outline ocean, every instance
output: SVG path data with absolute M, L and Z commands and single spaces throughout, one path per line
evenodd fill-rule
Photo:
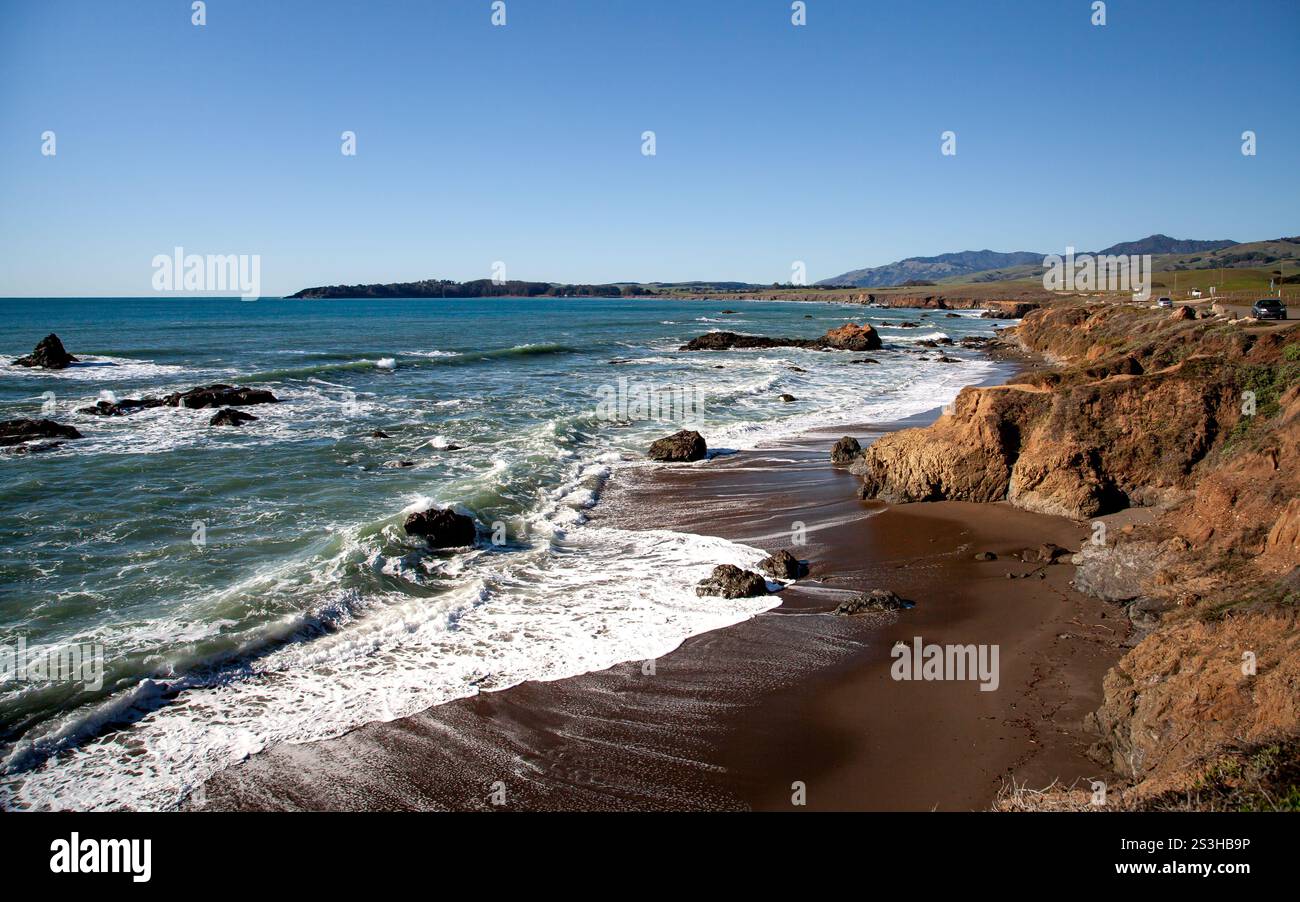
M 7 809 L 172 809 L 214 773 L 272 744 L 330 738 L 366 722 L 392 720 L 447 701 L 532 680 L 551 680 L 666 654 L 689 636 L 739 622 L 779 604 L 779 596 L 732 600 L 696 597 L 692 587 L 718 563 L 753 566 L 765 552 L 724 540 L 659 530 L 622 530 L 588 518 L 609 479 L 636 479 L 650 441 L 684 428 L 698 428 L 716 454 L 738 451 L 813 427 L 892 421 L 935 408 L 994 370 L 978 352 L 948 347 L 949 364 L 917 342 L 993 333 L 979 312 L 884 310 L 844 304 L 638 299 L 288 300 L 154 299 L 0 299 L 0 419 L 44 416 L 78 427 L 84 437 L 40 454 L 0 454 L 0 649 L 102 645 L 103 686 L 13 679 L 0 683 L 0 807 Z M 208 426 L 213 411 L 163 407 L 114 418 L 76 413 L 96 401 L 159 395 L 217 382 L 271 389 L 282 403 L 245 407 L 259 419 L 240 428 Z M 794 349 L 688 353 L 675 350 L 688 338 L 713 330 L 812 338 L 848 321 L 877 325 L 886 349 L 865 354 Z M 404 515 L 437 504 L 475 517 L 481 540 L 470 550 L 432 552 L 402 530 Z M 60 372 L 6 365 L 53 331 L 82 362 Z

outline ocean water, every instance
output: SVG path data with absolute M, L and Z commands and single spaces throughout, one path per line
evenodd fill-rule
M 715 538 L 615 528 L 587 518 L 609 478 L 635 478 L 649 441 L 687 425 L 723 454 L 815 426 L 891 420 L 940 406 L 993 369 L 977 352 L 944 349 L 958 364 L 911 352 L 923 338 L 992 334 L 989 320 L 831 304 L 593 299 L 311 301 L 152 299 L 0 300 L 0 418 L 46 416 L 76 426 L 86 437 L 40 455 L 0 454 L 0 647 L 103 644 L 104 684 L 0 682 L 0 807 L 8 809 L 173 809 L 213 773 L 273 743 L 310 741 L 528 679 L 554 679 L 665 654 L 691 635 L 738 622 L 778 604 L 780 599 L 698 599 L 692 587 L 718 563 L 755 564 L 764 552 Z M 215 382 L 269 387 L 283 403 L 244 408 L 260 419 L 241 428 L 208 427 L 211 411 L 160 408 L 109 419 L 74 412 L 99 399 L 156 395 Z M 876 323 L 886 343 L 876 365 L 850 364 L 862 354 L 793 350 L 681 353 L 681 342 L 710 330 L 813 337 L 846 321 Z M 481 541 L 470 550 L 430 552 L 400 528 L 405 514 L 434 504 L 451 506 L 477 519 Z M 52 330 L 83 363 L 57 373 L 6 366 Z M 669 420 L 646 419 L 637 392 L 695 404 L 660 408 Z M 921 328 L 879 326 L 908 319 Z

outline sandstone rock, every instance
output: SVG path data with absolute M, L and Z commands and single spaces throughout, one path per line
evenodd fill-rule
M 760 570 L 775 579 L 786 580 L 796 580 L 807 574 L 808 570 L 807 566 L 800 562 L 789 550 L 783 550 L 765 558 L 759 565 Z
M 850 323 L 828 331 L 823 338 L 823 342 L 829 347 L 840 350 L 861 351 L 877 350 L 882 348 L 882 342 L 878 333 L 869 323 L 861 326 Z
M 31 354 L 14 360 L 13 365 L 28 367 L 52 369 L 63 369 L 73 362 L 77 362 L 78 358 L 67 352 L 58 336 L 52 333 L 41 340 L 35 347 Z
M 861 453 L 862 449 L 857 439 L 849 436 L 845 436 L 836 442 L 831 451 L 831 459 L 833 463 L 845 464 L 853 462 Z
M 424 537 L 430 546 L 437 548 L 462 547 L 474 544 L 476 537 L 476 529 L 473 519 L 446 508 L 434 508 L 411 514 L 404 521 L 404 529 L 408 534 Z
M 718 596 L 728 598 L 753 597 L 768 594 L 765 580 L 758 574 L 743 570 L 733 565 L 726 564 L 715 567 L 711 575 L 697 585 L 695 591 L 698 596 Z
M 704 459 L 707 455 L 707 445 L 704 438 L 696 431 L 682 430 L 672 435 L 655 441 L 648 450 L 649 459 L 664 462 L 689 462 Z
M 839 604 L 833 613 L 842 616 L 848 616 L 870 612 L 878 612 L 897 611 L 911 608 L 913 604 L 903 599 L 891 590 L 874 589 Z
M 257 421 L 259 418 L 247 413 L 231 408 L 224 408 L 210 418 L 209 425 L 214 426 L 241 426 L 245 423 Z
M 78 439 L 84 437 L 75 427 L 64 425 L 48 419 L 15 419 L 0 422 L 0 446 L 14 446 L 33 439 L 45 438 Z

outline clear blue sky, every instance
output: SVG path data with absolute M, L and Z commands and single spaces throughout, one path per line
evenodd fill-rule
M 190 25 L 190 0 L 0 0 L 0 296 L 149 295 L 152 257 L 181 244 L 190 253 L 260 253 L 264 294 L 323 284 L 489 276 L 493 261 L 506 261 L 510 278 L 562 281 L 722 279 L 786 281 L 793 260 L 805 260 L 810 281 L 899 258 L 967 249 L 1061 251 L 1067 243 L 1088 250 L 1162 231 L 1177 237 L 1253 240 L 1300 233 L 1300 129 L 1294 100 L 1300 79 L 1300 4 L 1293 0 L 1110 0 L 1105 28 L 1090 25 L 1090 0 L 808 0 L 808 26 L 792 27 L 788 0 L 507 0 L 508 25 L 492 27 L 490 0 L 280 0 L 208 0 L 206 27 Z M 940 155 L 940 133 L 957 132 L 957 156 Z M 1258 156 L 1242 156 L 1240 134 L 1258 133 Z M 43 131 L 57 133 L 57 157 L 40 155 Z M 355 158 L 339 153 L 345 129 L 359 136 Z M 640 154 L 644 130 L 657 133 L 657 157 Z

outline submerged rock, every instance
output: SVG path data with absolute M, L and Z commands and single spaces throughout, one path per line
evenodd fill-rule
M 31 354 L 14 360 L 13 365 L 28 367 L 52 369 L 62 369 L 79 359 L 67 352 L 58 336 L 52 332 L 41 340 L 35 347 Z
M 861 445 L 855 437 L 844 436 L 833 445 L 831 452 L 831 459 L 833 463 L 846 464 L 851 463 L 861 452 Z
M 370 433 L 370 438 L 389 438 L 389 434 L 382 430 L 376 429 Z
M 436 548 L 461 547 L 471 545 L 475 542 L 477 533 L 473 519 L 446 508 L 434 508 L 410 514 L 404 522 L 404 528 L 407 533 L 425 538 L 429 545 Z
M 911 602 L 906 601 L 892 591 L 879 589 L 875 589 L 843 602 L 835 609 L 834 614 L 842 616 L 849 616 L 863 613 L 895 611 L 907 609 L 913 606 Z
M 161 399 L 151 397 L 140 399 L 125 399 L 116 402 L 98 401 L 95 405 L 79 408 L 77 412 L 83 414 L 103 416 L 125 416 L 140 410 L 163 406 L 165 402 Z
M 259 418 L 250 414 L 231 408 L 224 408 L 214 415 L 209 421 L 210 426 L 242 426 L 245 422 L 256 422 Z
M 726 598 L 754 597 L 769 594 L 764 578 L 758 574 L 727 564 L 715 566 L 711 575 L 697 585 L 695 591 L 698 596 L 718 596 Z
M 759 565 L 760 570 L 775 579 L 786 580 L 793 580 L 798 579 L 806 575 L 808 571 L 808 566 L 799 561 L 789 550 L 783 550 L 765 558 Z
M 168 395 L 164 400 L 165 404 L 175 407 L 179 406 L 191 409 L 199 409 L 213 407 L 242 406 L 266 403 L 277 403 L 278 399 L 268 390 L 239 387 L 221 384 L 214 384 Z
M 672 435 L 658 440 L 651 444 L 648 453 L 650 459 L 663 462 L 689 462 L 704 459 L 707 455 L 707 443 L 698 431 L 682 430 Z
M 17 419 L 0 422 L 0 446 L 14 446 L 33 439 L 43 438 L 78 439 L 84 437 L 75 427 L 64 425 L 48 419 Z
M 785 403 L 789 403 L 797 401 L 796 397 L 792 395 L 787 393 L 780 394 L 780 400 Z

